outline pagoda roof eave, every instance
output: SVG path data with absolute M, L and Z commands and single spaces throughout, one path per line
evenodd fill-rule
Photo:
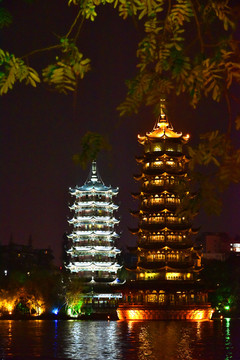
M 143 174 L 135 174 L 137 175 L 133 175 L 134 180 L 137 180 L 138 181 L 142 179 L 143 178 Z
M 147 267 L 146 265 L 144 266 L 142 266 L 138 265 L 137 268 L 140 271 L 148 270 L 157 271 L 162 271 L 162 270 L 178 272 L 187 271 L 192 271 L 194 270 L 194 266 L 179 267 L 175 267 L 167 265 L 159 266 L 160 267 L 151 266 Z
M 131 195 L 133 198 L 138 199 L 140 196 L 140 192 L 136 193 L 131 193 Z
M 147 244 L 138 244 L 138 248 L 141 249 L 145 250 L 152 249 L 152 250 L 156 249 L 156 251 L 162 250 L 167 248 L 171 250 L 171 249 L 178 250 L 184 249 L 185 250 L 190 249 L 194 248 L 193 247 L 192 243 L 187 244 L 186 242 L 185 244 L 179 243 L 172 243 L 166 242 L 168 243 L 163 244 L 159 242 L 158 245 L 160 246 L 156 246 L 156 242 L 155 241 L 153 245 L 153 243 Z
M 137 290 L 135 291 L 144 290 L 161 290 L 172 291 L 187 290 L 191 291 L 198 290 L 205 290 L 205 286 L 204 284 L 200 282 L 196 282 L 192 280 L 175 280 L 177 281 L 171 280 L 172 281 L 165 280 L 161 280 L 157 279 L 155 280 L 143 280 L 129 281 L 125 283 L 123 288 L 121 289 L 124 290 Z
M 162 127 L 156 129 L 151 132 L 147 133 L 145 134 L 147 135 L 140 136 L 142 135 L 138 135 L 138 139 L 139 143 L 143 144 L 148 140 L 152 141 L 155 140 L 162 140 L 166 139 L 177 140 L 175 139 L 180 140 L 184 142 L 188 142 L 189 138 L 189 135 L 185 135 L 185 137 L 182 133 L 178 133 L 174 131 L 166 126 L 162 126 Z
M 112 192 L 113 194 L 117 194 L 119 190 L 119 188 L 112 188 L 111 186 L 107 186 L 100 183 L 93 183 L 89 182 L 81 186 L 77 186 L 73 189 L 71 188 L 69 189 L 72 195 L 73 194 L 78 192 L 87 193 L 90 191 L 97 191 L 106 193 L 107 192 Z

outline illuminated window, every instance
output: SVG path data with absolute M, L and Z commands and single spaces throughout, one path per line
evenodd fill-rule
M 164 183 L 163 179 L 156 179 L 150 183 L 153 185 L 164 185 Z
M 154 255 L 152 254 L 148 254 L 147 259 L 148 262 L 152 262 L 154 259 Z
M 164 303 L 165 301 L 165 294 L 164 293 L 160 291 L 159 296 L 159 301 L 158 299 L 159 303 Z
M 148 279 L 155 279 L 159 277 L 159 273 L 145 273 L 145 277 L 146 281 Z
M 163 150 L 162 149 L 160 145 L 161 144 L 158 144 L 154 146 L 153 151 L 155 152 Z
M 166 275 L 166 280 L 183 280 L 183 274 L 179 273 L 171 272 L 167 272 Z
M 171 261 L 175 261 L 179 260 L 179 254 L 177 253 L 168 253 L 167 255 L 167 259 Z
M 169 203 L 175 203 L 176 202 L 175 199 L 176 199 L 174 195 L 170 197 L 171 196 L 168 196 L 166 198 L 166 202 Z
M 165 237 L 164 235 L 154 235 L 150 237 L 150 240 L 153 241 L 164 241 Z
M 149 218 L 150 223 L 155 223 L 153 224 L 159 223 L 164 221 L 166 219 L 162 216 L 154 216 Z
M 164 164 L 163 163 L 162 161 L 155 161 L 152 165 L 152 167 L 159 167 Z
M 167 162 L 166 160 L 166 165 L 170 166 L 174 166 L 175 165 L 174 161 L 170 160 L 168 160 Z
M 158 252 L 155 256 L 154 258 L 157 260 L 162 261 L 160 260 L 165 260 L 165 254 L 164 253 L 160 253 Z
M 148 294 L 147 297 L 147 302 L 149 302 L 156 303 L 157 301 L 157 295 L 155 294 Z

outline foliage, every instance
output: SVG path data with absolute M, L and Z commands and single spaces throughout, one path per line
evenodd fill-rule
M 78 47 L 82 26 L 85 21 L 94 21 L 103 4 L 114 7 L 122 19 L 133 17 L 135 23 L 143 27 L 142 37 L 139 43 L 136 55 L 138 60 L 136 77 L 126 82 L 127 90 L 126 98 L 118 107 L 120 116 L 137 112 L 142 104 L 155 107 L 155 112 L 159 112 L 159 99 L 176 95 L 187 94 L 190 104 L 195 108 L 204 96 L 218 102 L 225 98 L 229 114 L 228 136 L 231 131 L 231 101 L 240 99 L 233 96 L 231 88 L 239 89 L 240 77 L 240 55 L 239 40 L 234 36 L 239 18 L 239 5 L 237 1 L 223 0 L 110 0 L 65 0 L 65 4 L 76 11 L 74 20 L 65 35 L 56 35 L 56 43 L 45 48 L 33 50 L 28 54 L 19 57 L 6 51 L 0 50 L 0 94 L 6 94 L 18 81 L 35 86 L 41 81 L 39 74 L 28 64 L 33 55 L 52 51 L 54 60 L 42 70 L 42 81 L 52 89 L 65 94 L 76 90 L 79 82 L 90 70 L 90 59 L 86 58 Z M 190 210 L 196 212 L 203 204 L 210 211 L 219 212 L 220 206 L 219 194 L 232 182 L 239 182 L 239 150 L 235 151 L 228 137 L 217 132 L 202 136 L 199 148 L 189 150 L 192 158 L 190 165 L 194 186 L 199 192 L 198 196 L 190 197 L 182 204 L 188 204 Z M 87 162 L 95 158 L 99 150 L 109 147 L 99 134 L 89 132 L 82 139 L 82 153 L 74 156 L 74 160 L 85 167 Z M 0 26 L 8 26 L 12 20 L 8 11 L 3 7 L 0 13 Z M 236 129 L 240 130 L 240 117 L 236 121 Z
M 77 80 L 82 79 L 90 69 L 90 59 L 84 59 L 77 46 L 84 20 L 94 21 L 97 15 L 97 9 L 101 5 L 111 4 L 118 12 L 119 16 L 123 18 L 133 17 L 144 25 L 144 36 L 138 45 L 137 55 L 138 61 L 138 73 L 135 78 L 127 82 L 128 92 L 126 99 L 119 107 L 120 115 L 136 112 L 143 101 L 147 105 L 157 105 L 162 95 L 166 96 L 172 92 L 179 94 L 186 92 L 190 95 L 190 103 L 195 107 L 202 96 L 210 96 L 217 101 L 230 89 L 234 81 L 240 82 L 239 42 L 233 36 L 237 21 L 235 7 L 231 5 L 229 0 L 207 0 L 199 2 L 198 0 L 131 0 L 69 0 L 65 3 L 76 8 L 76 16 L 66 35 L 60 37 L 60 42 L 44 49 L 33 50 L 30 54 L 20 58 L 2 52 L 4 66 L 1 84 L 1 94 L 6 93 L 17 80 L 24 80 L 21 69 L 24 68 L 24 75 L 28 72 L 27 81 L 35 86 L 39 79 L 36 73 L 30 68 L 25 68 L 22 59 L 41 51 L 60 50 L 62 56 L 56 55 L 56 61 L 43 70 L 43 80 L 60 92 L 74 91 L 77 86 Z M 4 7 L 0 16 L 2 26 L 7 25 L 11 22 L 11 16 Z
M 201 273 L 201 276 L 205 283 L 208 290 L 210 290 L 209 295 L 209 300 L 211 303 L 211 305 L 222 313 L 225 313 L 225 306 L 229 306 L 232 314 L 239 316 L 240 293 L 239 272 L 239 259 L 236 255 L 231 255 L 226 261 L 208 260 L 205 261 L 204 268 Z
M 81 141 L 81 147 L 82 149 L 80 154 L 75 154 L 73 157 L 74 162 L 79 163 L 85 169 L 88 162 L 96 159 L 98 154 L 100 150 L 109 150 L 110 146 L 108 142 L 105 137 L 98 133 L 88 131 L 82 138 Z
M 77 315 L 81 313 L 81 311 L 83 304 L 83 293 L 84 285 L 79 278 L 70 278 L 68 282 L 66 288 L 66 292 L 65 299 L 66 307 L 71 310 L 71 315 Z
M 0 95 L 7 93 L 10 88 L 11 90 L 16 81 L 22 82 L 23 80 L 27 84 L 29 84 L 35 87 L 40 81 L 38 74 L 34 69 L 26 65 L 22 59 L 18 58 L 11 54 L 0 49 Z
M 200 136 L 200 143 L 196 148 L 188 147 L 189 157 L 189 178 L 192 179 L 188 182 L 184 181 L 177 189 L 180 195 L 183 199 L 179 212 L 183 215 L 189 217 L 199 212 L 202 207 L 207 214 L 220 214 L 222 205 L 221 200 L 221 195 L 228 187 L 232 183 L 240 183 L 240 150 L 233 146 L 230 138 L 225 134 L 221 133 L 218 130 L 201 135 Z M 186 191 L 191 195 L 191 191 L 195 191 L 193 195 L 186 196 Z
M 8 10 L 3 7 L 0 7 L 0 28 L 2 28 L 8 26 L 12 23 L 12 16 L 9 12 Z
M 74 91 L 77 86 L 78 79 L 82 79 L 85 75 L 90 69 L 90 60 L 87 58 L 83 60 L 83 54 L 79 52 L 79 51 L 74 42 L 70 41 L 66 38 L 62 38 L 60 41 L 61 45 L 61 50 L 62 54 L 61 58 L 57 57 L 56 58 L 57 61 L 53 64 L 49 65 L 44 69 L 42 73 L 43 77 L 43 81 L 52 86 L 58 91 L 66 94 L 69 91 Z
M 0 311 L 4 312 L 7 311 L 12 313 L 14 311 L 18 313 L 26 313 L 39 315 L 45 311 L 60 303 L 62 295 L 60 289 L 61 285 L 61 276 L 57 272 L 42 269 L 38 269 L 27 274 L 23 271 L 13 271 L 7 276 L 1 279 L 0 296 Z
M 118 108 L 121 115 L 137 112 L 141 103 L 158 107 L 160 97 L 167 97 L 173 92 L 177 94 L 187 93 L 191 104 L 195 108 L 203 96 L 211 96 L 213 100 L 220 101 L 229 90 L 234 82 L 240 83 L 239 42 L 233 36 L 237 21 L 234 15 L 234 8 L 229 6 L 229 1 L 225 0 L 213 1 L 182 0 L 170 1 L 159 0 L 142 1 L 135 0 L 131 2 L 131 7 L 125 13 L 121 13 L 122 17 L 130 16 L 132 12 L 140 20 L 144 17 L 145 36 L 138 46 L 137 54 L 138 60 L 138 73 L 135 78 L 127 82 L 128 92 L 126 99 Z

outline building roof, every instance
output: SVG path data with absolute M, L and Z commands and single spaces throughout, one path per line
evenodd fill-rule
M 97 167 L 96 160 L 93 160 L 91 166 L 89 174 L 83 186 L 76 186 L 76 188 L 74 189 L 70 189 L 71 192 L 80 191 L 87 192 L 92 190 L 101 191 L 110 191 L 116 194 L 118 193 L 118 188 L 113 188 L 110 186 L 106 186 L 102 180 L 98 171 Z
M 146 140 L 151 139 L 149 140 L 165 139 L 169 138 L 174 139 L 181 139 L 182 142 L 186 142 L 188 141 L 190 136 L 188 134 L 184 136 L 180 133 L 175 132 L 172 126 L 169 122 L 165 113 L 165 108 L 163 102 L 160 105 L 160 115 L 156 122 L 152 131 L 143 136 L 138 135 L 138 139 L 141 144 L 144 144 Z

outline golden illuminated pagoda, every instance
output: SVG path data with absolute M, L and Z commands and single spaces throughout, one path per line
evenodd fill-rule
M 138 228 L 130 231 L 138 237 L 136 250 L 137 264 L 134 270 L 136 274 L 136 281 L 128 284 L 124 290 L 124 302 L 119 306 L 118 315 L 120 319 L 149 319 L 156 318 L 160 319 L 177 318 L 189 319 L 198 318 L 210 318 L 211 310 L 207 302 L 207 293 L 201 289 L 198 275 L 201 268 L 201 251 L 194 247 L 192 237 L 193 232 L 192 225 L 192 219 L 180 215 L 177 211 L 183 200 L 178 191 L 178 186 L 188 183 L 188 158 L 184 152 L 184 145 L 189 141 L 189 135 L 183 135 L 174 131 L 166 116 L 164 107 L 162 102 L 160 115 L 152 131 L 143 136 L 138 136 L 139 143 L 144 146 L 144 155 L 136 159 L 142 166 L 142 173 L 134 178 L 141 183 L 139 193 L 132 195 L 140 201 L 139 210 L 131 213 L 138 217 Z M 188 197 L 192 195 L 186 190 L 183 197 Z

